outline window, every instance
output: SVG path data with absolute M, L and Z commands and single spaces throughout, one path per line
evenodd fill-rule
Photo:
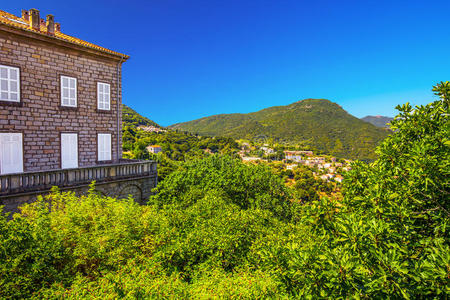
M 0 65 L 0 100 L 3 101 L 20 102 L 20 82 L 19 77 L 20 79 L 20 73 L 19 68 Z
M 61 133 L 61 168 L 65 169 L 66 168 L 78 168 L 78 135 L 75 133 Z
M 23 172 L 23 158 L 22 133 L 0 133 L 0 174 L 20 173 Z
M 111 160 L 111 134 L 98 134 L 98 161 L 102 161 Z
M 61 76 L 61 105 L 63 106 L 76 107 L 77 105 L 77 79 L 75 78 L 65 76 Z
M 98 82 L 97 85 L 97 91 L 98 105 L 98 109 L 103 110 L 110 110 L 110 85 L 105 83 Z

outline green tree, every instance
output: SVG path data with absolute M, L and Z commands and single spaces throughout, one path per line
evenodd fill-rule
M 297 225 L 291 236 L 278 236 L 264 241 L 255 248 L 253 259 L 255 265 L 263 266 L 266 272 L 274 272 L 279 280 L 287 285 L 292 294 L 299 296 L 337 298 L 445 298 L 450 292 L 449 272 L 450 268 L 449 228 L 449 188 L 448 181 L 450 169 L 449 82 L 442 82 L 433 89 L 441 99 L 424 106 L 413 108 L 408 104 L 398 106 L 400 113 L 391 124 L 392 134 L 376 149 L 380 159 L 371 164 L 356 162 L 344 182 L 345 194 L 342 203 L 325 198 L 305 204 L 296 215 Z M 277 262 L 271 259 L 275 254 Z
M 344 199 L 317 197 L 299 203 L 284 185 L 281 178 L 269 168 L 259 165 L 247 165 L 229 157 L 213 156 L 179 164 L 157 188 L 157 192 L 148 205 L 139 205 L 131 199 L 119 200 L 99 195 L 93 184 L 87 195 L 78 197 L 72 192 L 61 192 L 57 190 L 33 203 L 27 205 L 9 221 L 5 215 L 0 215 L 0 298 L 10 299 L 33 298 L 57 299 L 104 298 L 178 298 L 182 299 L 215 298 L 257 299 L 262 298 L 353 299 L 446 299 L 450 293 L 449 200 L 449 107 L 450 85 L 444 81 L 433 89 L 441 100 L 413 108 L 408 104 L 398 107 L 400 113 L 392 123 L 392 133 L 377 149 L 379 159 L 370 164 L 356 162 L 344 181 Z M 294 177 L 305 184 L 301 188 L 316 185 L 309 169 L 294 170 Z
M 151 200 L 161 207 L 166 204 L 177 203 L 183 207 L 188 207 L 210 190 L 220 190 L 226 195 L 228 199 L 243 209 L 254 208 L 266 209 L 271 210 L 273 214 L 281 218 L 290 218 L 290 196 L 288 191 L 279 177 L 275 176 L 268 167 L 257 165 L 253 165 L 249 166 L 245 165 L 239 160 L 224 156 L 213 155 L 202 160 L 198 160 L 186 163 L 181 170 L 167 176 L 165 180 L 159 184 L 156 190 L 157 194 Z

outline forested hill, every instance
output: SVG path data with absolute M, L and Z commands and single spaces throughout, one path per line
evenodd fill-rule
M 354 159 L 371 160 L 375 158 L 374 150 L 377 144 L 389 134 L 386 130 L 378 128 L 351 115 L 337 104 L 325 99 L 307 99 L 285 106 L 279 106 L 267 108 L 260 111 L 246 114 L 224 114 L 207 117 L 183 123 L 175 124 L 169 127 L 203 135 L 218 135 L 236 138 L 254 139 L 263 138 L 271 138 L 279 142 L 290 144 L 302 144 L 306 147 L 312 147 L 333 155 Z
M 379 116 L 367 116 L 361 119 L 362 120 L 366 122 L 368 122 L 378 127 L 383 127 L 387 128 L 389 126 L 386 124 L 390 122 L 394 119 L 390 117 L 381 116 L 377 115 Z
M 152 126 L 160 128 L 162 127 L 155 122 L 141 115 L 129 107 L 124 104 L 123 103 L 122 116 L 122 120 L 124 124 L 124 126 L 128 125 L 129 126 L 131 125 L 135 127 L 142 126 Z

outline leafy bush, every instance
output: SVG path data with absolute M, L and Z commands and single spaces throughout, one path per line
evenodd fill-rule
M 292 295 L 303 296 L 342 298 L 418 298 L 431 297 L 442 298 L 450 293 L 449 212 L 449 132 L 449 82 L 436 86 L 435 90 L 441 99 L 430 104 L 412 109 L 408 104 L 397 107 L 401 112 L 391 124 L 394 131 L 378 148 L 379 159 L 371 165 L 356 163 L 346 179 L 344 186 L 346 191 L 342 203 L 337 203 L 331 199 L 322 199 L 304 205 L 298 214 L 299 220 L 289 237 L 275 236 L 260 243 L 254 250 L 253 264 L 260 266 L 286 284 Z
M 70 284 L 76 276 L 85 276 L 91 278 L 97 278 L 106 273 L 116 271 L 118 267 L 129 259 L 140 253 L 144 235 L 148 237 L 148 233 L 144 224 L 140 222 L 140 217 L 143 213 L 142 208 L 131 199 L 122 201 L 100 196 L 92 189 L 88 195 L 78 198 L 71 192 L 62 193 L 56 189 L 44 200 L 41 196 L 35 203 L 22 207 L 22 214 L 15 214 L 11 221 L 6 221 L 6 217 L 2 214 L 0 224 L 0 279 L 0 297 L 24 297 L 53 282 L 59 282 L 64 285 Z
M 238 160 L 227 157 L 215 155 L 201 160 L 195 160 L 187 163 L 182 170 L 173 173 L 166 178 L 163 182 L 159 184 L 156 190 L 157 194 L 151 200 L 160 207 L 168 204 L 177 203 L 183 207 L 187 207 L 193 204 L 198 199 L 202 198 L 208 191 L 215 190 L 223 192 L 227 199 L 238 206 L 242 209 L 254 208 L 267 209 L 271 211 L 275 216 L 286 219 L 290 218 L 290 207 L 291 203 L 289 193 L 281 179 L 273 174 L 269 168 L 261 165 L 253 165 L 247 166 Z
M 63 245 L 63 241 L 58 237 L 57 233 L 50 228 L 50 217 L 37 207 L 33 212 L 36 216 L 32 219 L 25 215 L 16 215 L 13 221 L 7 221 L 6 215 L 0 213 L 0 298 L 22 298 L 29 297 L 33 291 L 37 291 L 47 284 L 57 281 L 66 283 L 66 278 L 71 272 L 71 268 L 67 263 L 69 259 L 65 254 L 65 249 Z
M 9 221 L 5 215 L 0 215 L 0 298 L 91 298 L 102 299 L 131 298 L 243 298 L 329 298 L 336 299 L 359 298 L 446 298 L 450 293 L 449 196 L 449 83 L 441 83 L 435 89 L 441 100 L 413 109 L 408 105 L 398 107 L 401 113 L 392 123 L 393 133 L 378 148 L 379 159 L 372 164 L 356 163 L 344 183 L 345 192 L 343 200 L 313 197 L 301 205 L 290 201 L 290 193 L 270 170 L 260 166 L 247 166 L 231 158 L 216 156 L 188 163 L 181 169 L 172 173 L 158 188 L 158 193 L 149 206 L 139 206 L 132 199 L 120 200 L 99 196 L 93 186 L 87 196 L 76 197 L 72 192 L 62 193 L 56 189 L 49 195 L 25 207 Z

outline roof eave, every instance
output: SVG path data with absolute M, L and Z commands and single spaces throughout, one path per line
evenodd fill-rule
M 94 48 L 86 45 L 82 45 L 51 35 L 46 35 L 35 31 L 30 29 L 22 28 L 3 23 L 0 22 L 0 31 L 4 31 L 26 37 L 50 43 L 56 44 L 60 46 L 67 47 L 85 52 L 96 55 L 99 55 L 103 57 L 124 62 L 130 58 L 128 55 L 112 51 L 113 50 L 106 51 L 99 49 Z

